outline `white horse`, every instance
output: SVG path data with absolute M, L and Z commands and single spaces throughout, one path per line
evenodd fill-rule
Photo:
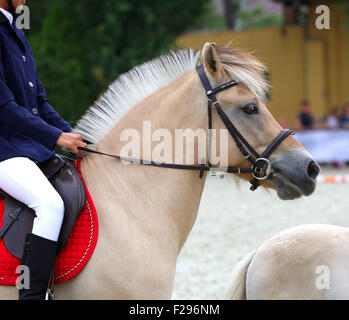
M 349 228 L 331 225 L 317 224 L 309 224 L 287 229 L 265 242 L 256 250 L 247 255 L 238 265 L 234 271 L 232 282 L 224 298 L 237 300 L 244 299 L 285 299 L 320 300 L 327 299 L 332 300 L 349 299 L 349 249 Z
M 95 205 L 99 219 L 99 236 L 97 245 L 91 259 L 81 273 L 72 279 L 55 287 L 55 299 L 170 299 L 173 288 L 177 258 L 195 222 L 205 179 L 200 179 L 197 171 L 167 169 L 138 165 L 128 165 L 116 159 L 95 154 L 87 154 L 82 159 L 81 170 Z M 99 151 L 119 155 L 122 148 L 131 143 L 124 137 L 125 129 L 140 133 L 140 141 L 143 141 L 143 127 L 145 119 L 151 122 L 151 133 L 164 127 L 175 137 L 175 129 L 207 129 L 207 97 L 196 71 L 199 55 L 191 50 L 184 50 L 170 53 L 133 69 L 116 80 L 102 97 L 91 107 L 74 128 Z M 240 83 L 218 94 L 217 98 L 228 116 L 241 133 L 258 152 L 262 152 L 282 129 L 269 112 L 263 101 L 267 84 L 264 77 L 264 67 L 258 60 L 237 50 L 217 47 L 213 44 L 205 44 L 201 54 L 206 73 L 213 87 L 233 79 Z M 276 189 L 281 199 L 293 199 L 314 192 L 316 171 L 313 160 L 305 150 L 293 137 L 288 136 L 270 158 L 274 172 L 262 185 Z M 228 142 L 228 166 L 250 167 L 249 162 L 242 156 L 233 140 L 230 136 Z M 188 144 L 186 159 L 193 157 L 196 164 L 202 163 L 198 156 L 198 148 L 207 145 L 207 140 Z M 16 287 L 0 287 L 0 299 L 17 299 Z M 213 118 L 213 129 L 227 130 L 215 112 Z M 141 143 L 142 149 L 138 157 L 149 161 L 145 146 Z M 170 159 L 176 164 L 176 155 L 172 154 Z M 251 179 L 249 174 L 239 176 L 245 179 Z M 159 146 L 159 142 L 153 141 L 151 147 Z M 248 113 L 251 104 L 253 113 Z M 177 142 L 170 141 L 175 148 Z M 161 159 L 152 159 L 161 163 Z M 158 141 L 163 142 L 158 136 Z

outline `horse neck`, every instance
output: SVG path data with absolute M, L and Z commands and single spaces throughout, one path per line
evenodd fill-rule
M 101 228 L 110 229 L 114 234 L 120 225 L 114 215 L 119 215 L 137 225 L 137 229 L 162 241 L 167 251 L 171 245 L 176 255 L 180 251 L 191 230 L 196 218 L 205 179 L 200 179 L 198 171 L 194 171 L 158 168 L 139 165 L 127 165 L 118 160 L 98 155 L 90 154 L 82 160 L 82 167 L 83 175 L 99 213 Z M 197 98 L 202 95 L 202 89 L 199 83 L 195 72 L 190 72 L 167 87 L 161 90 L 130 110 L 97 146 L 96 150 L 119 155 L 123 145 L 120 141 L 120 136 L 123 130 L 129 128 L 135 129 L 140 133 L 141 143 L 143 136 L 143 120 L 151 120 L 152 131 L 164 127 L 171 132 L 173 138 L 175 128 L 207 128 L 207 115 L 203 109 L 204 100 Z

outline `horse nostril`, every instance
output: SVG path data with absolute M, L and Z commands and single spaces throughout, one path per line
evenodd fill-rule
M 320 168 L 318 164 L 315 161 L 311 161 L 308 165 L 307 170 L 307 174 L 310 179 L 315 180 L 320 172 Z

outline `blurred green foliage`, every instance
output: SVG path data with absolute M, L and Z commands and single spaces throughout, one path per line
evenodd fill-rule
M 154 0 L 86 0 L 82 1 L 62 0 L 31 0 L 28 4 L 31 10 L 31 28 L 28 33 L 28 38 L 34 53 L 40 77 L 46 89 L 50 103 L 64 119 L 72 125 L 84 112 L 106 89 L 111 82 L 134 66 L 153 58 L 167 51 L 174 46 L 175 38 L 189 29 L 198 28 L 205 24 L 212 5 L 209 0 L 168 0 L 164 1 Z
M 237 15 L 241 23 L 241 28 L 244 29 L 257 28 L 281 25 L 283 21 L 283 17 L 278 14 L 267 14 L 262 6 L 256 6 L 248 11 L 240 9 Z
M 338 7 L 339 5 L 339 9 L 343 11 L 346 16 L 346 20 L 345 27 L 348 31 L 349 29 L 349 4 L 348 0 L 339 0 Z

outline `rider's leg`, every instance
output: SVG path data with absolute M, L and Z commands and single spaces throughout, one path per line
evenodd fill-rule
M 56 253 L 58 238 L 64 215 L 64 204 L 60 196 L 45 176 L 34 162 L 27 158 L 23 157 L 16 157 L 0 162 L 0 188 L 35 211 L 36 217 L 34 220 L 32 233 L 26 236 L 26 241 L 25 248 L 21 264 L 29 266 L 30 276 L 30 289 L 20 289 L 19 295 L 21 299 L 42 299 L 44 298 L 51 271 L 53 267 Z

